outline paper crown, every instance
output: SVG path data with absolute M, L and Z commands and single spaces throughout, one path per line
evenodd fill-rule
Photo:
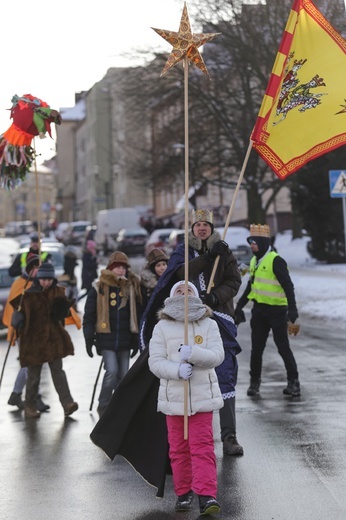
M 192 210 L 192 225 L 196 223 L 201 221 L 206 222 L 213 224 L 213 213 L 211 210 L 205 209 L 201 209 L 197 210 Z
M 267 225 L 255 224 L 251 224 L 250 227 L 250 236 L 270 237 L 270 227 Z

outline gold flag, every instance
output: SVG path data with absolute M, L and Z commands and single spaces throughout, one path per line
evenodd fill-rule
M 251 138 L 253 147 L 272 169 L 280 179 L 284 179 L 310 161 L 345 144 L 346 140 L 346 41 L 330 24 L 310 0 L 294 0 L 290 14 Z

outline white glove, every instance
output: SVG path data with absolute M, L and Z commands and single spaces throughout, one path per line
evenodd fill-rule
M 188 361 L 191 356 L 192 352 L 192 348 L 190 345 L 186 345 L 182 344 L 179 350 L 180 354 L 180 357 L 181 361 Z
M 180 378 L 185 380 L 189 379 L 192 375 L 192 365 L 188 363 L 183 363 L 181 364 L 180 364 L 178 372 Z

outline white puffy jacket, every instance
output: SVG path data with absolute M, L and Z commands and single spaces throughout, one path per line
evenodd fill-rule
M 192 347 L 192 355 L 188 361 L 194 366 L 192 376 L 188 381 L 188 416 L 199 412 L 215 411 L 223 407 L 223 400 L 214 368 L 222 363 L 224 356 L 223 345 L 218 327 L 215 321 L 208 317 L 204 317 L 197 321 L 188 323 L 188 342 Z M 158 399 L 158 410 L 167 415 L 184 415 L 184 380 L 179 378 L 178 371 L 181 364 L 179 350 L 184 341 L 184 323 L 166 319 L 161 319 L 155 327 L 149 346 L 149 368 L 160 380 Z

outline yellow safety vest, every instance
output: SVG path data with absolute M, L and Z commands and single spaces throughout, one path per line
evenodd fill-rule
M 256 267 L 257 260 L 255 256 L 250 260 L 250 276 L 252 281 L 251 286 L 251 290 L 248 296 L 248 300 L 253 300 L 259 303 L 270 305 L 288 306 L 288 302 L 284 291 L 273 271 L 273 260 L 279 255 L 273 251 L 266 254 L 258 266 Z
M 20 259 L 21 269 L 24 270 L 26 266 L 27 256 L 28 256 L 28 252 L 26 253 L 22 253 Z M 47 257 L 49 253 L 47 252 L 42 252 L 41 255 L 41 261 L 44 262 Z

